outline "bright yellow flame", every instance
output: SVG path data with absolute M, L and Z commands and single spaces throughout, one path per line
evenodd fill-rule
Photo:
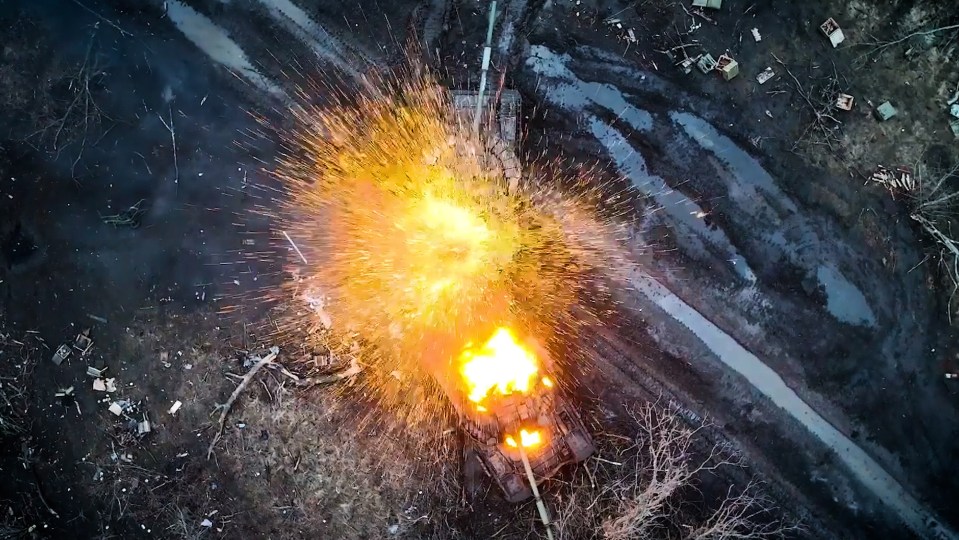
M 540 368 L 536 356 L 518 342 L 509 329 L 501 327 L 497 329 L 489 340 L 478 349 L 467 347 L 460 355 L 461 364 L 460 372 L 466 385 L 470 401 L 479 404 L 489 395 L 494 392 L 504 395 L 515 393 L 528 393 Z
M 519 434 L 520 438 L 520 444 L 525 448 L 532 448 L 537 446 L 542 443 L 542 436 L 540 431 L 538 430 L 529 431 L 525 429 L 521 429 Z M 517 442 L 512 436 L 507 435 L 505 441 L 511 447 L 516 448 L 518 447 Z
M 541 380 L 544 386 L 548 388 L 552 388 L 554 385 L 553 381 L 548 377 L 544 376 Z

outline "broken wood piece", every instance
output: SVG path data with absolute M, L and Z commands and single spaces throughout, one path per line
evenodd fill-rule
M 225 425 L 226 418 L 232 408 L 235 401 L 261 368 L 266 365 L 273 362 L 279 353 L 279 348 L 275 346 L 270 349 L 270 353 L 266 356 L 258 360 L 243 377 L 225 404 L 218 404 L 214 410 L 220 410 L 221 412 L 218 423 L 218 428 L 216 433 L 208 448 L 207 458 L 210 459 L 214 448 L 219 439 L 221 438 Z

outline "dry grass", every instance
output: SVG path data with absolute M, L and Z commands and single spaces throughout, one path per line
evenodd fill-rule
M 342 538 L 373 538 L 391 535 L 401 537 L 421 537 L 427 524 L 442 523 L 450 503 L 455 504 L 455 467 L 458 463 L 452 439 L 436 441 L 432 447 L 414 444 L 410 437 L 385 428 L 378 430 L 357 430 L 343 404 L 335 402 L 333 395 L 323 391 L 297 397 L 287 383 L 274 387 L 269 398 L 249 400 L 235 418 L 234 430 L 225 439 L 220 459 L 248 493 L 258 493 L 257 498 L 271 500 L 278 518 L 322 536 Z M 245 426 L 242 430 L 235 427 L 240 421 Z

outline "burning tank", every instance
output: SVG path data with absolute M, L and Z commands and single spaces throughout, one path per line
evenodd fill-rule
M 566 400 L 557 386 L 551 359 L 543 348 L 531 340 L 520 340 L 508 327 L 500 327 L 483 343 L 466 345 L 454 363 L 456 371 L 452 378 L 444 376 L 437 378 L 458 411 L 464 428 L 486 471 L 502 489 L 508 502 L 517 502 L 527 499 L 532 493 L 523 464 L 524 454 L 534 475 L 541 479 L 548 478 L 564 465 L 581 461 L 590 456 L 594 450 L 591 438 L 577 413 Z

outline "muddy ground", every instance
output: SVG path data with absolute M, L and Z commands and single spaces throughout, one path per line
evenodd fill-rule
M 8 2 L 1 7 L 0 97 L 4 112 L 0 158 L 0 373 L 19 429 L 3 432 L 3 534 L 54 538 L 341 537 L 473 538 L 538 536 L 533 506 L 509 507 L 486 482 L 478 499 L 463 501 L 455 430 L 424 453 L 415 440 L 351 431 L 351 411 L 333 408 L 328 389 L 299 390 L 282 372 L 270 372 L 241 401 L 212 460 L 206 450 L 218 427 L 212 411 L 235 387 L 225 373 L 243 373 L 248 353 L 261 353 L 271 344 L 257 333 L 263 309 L 235 300 L 277 278 L 275 268 L 238 265 L 250 225 L 237 226 L 254 201 L 249 186 L 267 181 L 262 169 L 276 151 L 268 138 L 248 144 L 253 112 L 289 122 L 247 82 L 210 61 L 169 22 L 162 3 L 111 2 Z M 942 104 L 958 83 L 945 58 L 956 32 L 936 34 L 941 40 L 907 59 L 908 42 L 879 50 L 866 42 L 895 40 L 918 29 L 957 24 L 936 3 L 860 1 L 847 4 L 726 1 L 721 11 L 693 15 L 674 2 L 573 2 L 506 2 L 517 37 L 494 63 L 494 75 L 524 93 L 525 153 L 560 153 L 600 164 L 612 182 L 621 176 L 603 146 L 589 136 L 588 113 L 618 128 L 627 120 L 594 108 L 571 114 L 551 101 L 529 56 L 544 49 L 567 55 L 576 77 L 621 89 L 651 114 L 655 127 L 628 137 L 656 173 L 702 207 L 759 274 L 763 308 L 732 306 L 739 278 L 721 254 L 692 251 L 646 199 L 636 197 L 643 242 L 635 256 L 673 291 L 767 361 L 813 408 L 866 448 L 946 522 L 957 526 L 955 460 L 958 387 L 943 377 L 959 368 L 959 349 L 935 248 L 908 217 L 908 203 L 865 181 L 874 167 L 959 162 Z M 695 507 L 709 507 L 711 495 L 754 474 L 766 479 L 780 518 L 804 521 L 806 537 L 908 537 L 912 534 L 847 474 L 829 451 L 710 356 L 711 352 L 648 302 L 627 294 L 619 327 L 604 339 L 596 370 L 582 379 L 582 406 L 597 433 L 628 434 L 621 407 L 665 395 L 717 424 L 713 437 L 733 440 L 751 465 L 706 482 Z M 822 254 L 839 262 L 871 302 L 874 326 L 830 320 L 828 294 L 793 261 L 769 256 L 723 186 L 715 181 L 718 168 L 678 141 L 664 119 L 679 111 L 700 115 L 759 161 L 804 216 L 842 247 Z M 485 4 L 463 0 L 436 17 L 444 2 L 298 3 L 352 51 L 356 70 L 396 62 L 411 31 L 427 39 L 430 58 L 453 86 L 474 86 L 477 45 L 484 30 Z M 191 4 L 241 43 L 258 71 L 278 81 L 333 77 L 334 68 L 249 2 L 196 2 Z M 108 366 L 122 397 L 138 403 L 154 424 L 151 433 L 135 438 L 91 388 L 86 366 Z M 737 80 L 678 71 L 660 51 L 696 41 L 715 55 L 727 50 L 742 64 Z M 811 127 L 822 87 L 856 95 L 857 106 L 826 131 Z M 95 343 L 90 358 L 51 363 L 52 350 L 89 328 Z M 817 24 L 830 15 L 843 25 L 849 45 L 834 51 L 818 32 Z M 875 121 L 868 104 L 889 100 L 900 112 L 886 124 Z M 752 78 L 768 65 L 777 77 L 760 87 Z M 558 493 L 578 474 L 569 471 L 548 488 Z M 166 412 L 176 399 L 184 404 L 174 416 Z M 75 398 L 54 396 L 73 385 Z

